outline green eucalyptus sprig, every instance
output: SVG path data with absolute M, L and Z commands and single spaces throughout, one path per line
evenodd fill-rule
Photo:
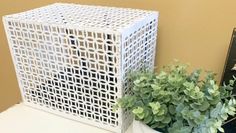
M 131 73 L 130 80 L 132 82 L 131 93 L 133 95 L 126 95 L 122 98 L 118 100 L 116 107 L 126 109 L 132 112 L 136 119 L 143 122 L 152 128 L 157 128 L 162 129 L 163 132 L 174 133 L 217 133 L 217 131 L 224 132 L 222 125 L 229 115 L 235 115 L 236 100 L 234 98 L 231 91 L 235 82 L 235 78 L 230 81 L 228 85 L 220 86 L 217 85 L 215 79 L 215 74 L 207 71 L 205 78 L 201 81 L 201 70 L 196 70 L 191 73 L 187 73 L 187 65 L 177 63 L 164 67 L 158 74 L 145 70 Z

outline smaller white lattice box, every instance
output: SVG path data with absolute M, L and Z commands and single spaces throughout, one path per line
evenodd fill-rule
M 130 9 L 106 7 L 56 3 L 51 5 L 20 13 L 11 15 L 4 16 L 3 21 L 16 71 L 21 92 L 24 103 L 30 106 L 40 109 L 68 118 L 76 120 L 116 132 L 123 132 L 129 125 L 132 120 L 128 112 L 120 110 L 113 113 L 112 108 L 118 98 L 129 92 L 129 83 L 127 79 L 127 73 L 131 70 L 136 70 L 140 68 L 144 65 L 152 70 L 154 66 L 158 12 Z

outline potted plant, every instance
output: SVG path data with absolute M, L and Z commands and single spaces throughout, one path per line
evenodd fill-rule
M 165 67 L 157 74 L 144 69 L 130 74 L 130 81 L 132 82 L 131 89 L 131 93 L 118 100 L 117 104 L 114 108 L 122 108 L 131 111 L 134 116 L 135 120 L 133 124 L 135 133 L 145 133 L 152 132 L 154 133 L 158 131 L 164 133 L 211 133 L 224 132 L 222 125 L 229 115 L 233 116 L 235 113 L 236 101 L 233 96 L 231 91 L 235 82 L 235 78 L 226 85 L 218 86 L 215 80 L 215 74 L 207 71 L 205 77 L 201 77 L 201 70 L 196 70 L 191 73 L 187 73 L 187 65 L 177 63 Z

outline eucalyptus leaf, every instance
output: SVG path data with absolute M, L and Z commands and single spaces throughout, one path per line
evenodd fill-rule
M 180 129 L 180 133 L 191 133 L 192 129 L 192 127 L 186 126 L 185 126 Z
M 150 114 L 149 116 L 145 117 L 143 121 L 143 122 L 147 124 L 151 122 L 153 118 Z
M 201 70 L 197 69 L 192 72 L 188 73 L 187 65 L 176 62 L 175 64 L 171 64 L 161 68 L 159 74 L 144 68 L 137 71 L 132 72 L 129 77 L 130 87 L 124 97 L 118 99 L 117 104 L 113 106 L 115 112 L 118 107 L 131 112 L 137 120 L 139 120 L 153 128 L 159 128 L 170 133 L 217 133 L 217 131 L 223 132 L 222 124 L 230 115 L 233 116 L 236 112 L 236 101 L 232 95 L 233 84 L 235 83 L 236 78 L 234 77 L 229 84 L 225 84 L 222 86 L 217 85 L 215 78 L 215 73 L 210 72 L 206 72 L 206 76 L 202 79 Z
M 158 122 L 162 121 L 165 117 L 166 116 L 154 116 L 154 120 L 157 122 Z
M 169 109 L 168 107 L 170 114 L 174 115 L 176 113 L 175 106 L 173 105 L 169 105 Z
M 162 123 L 163 123 L 167 124 L 171 122 L 171 117 L 170 116 L 166 116 L 162 121 Z
M 203 104 L 199 106 L 199 110 L 202 111 L 204 111 L 208 109 L 210 105 L 207 101 L 205 101 L 202 103 Z

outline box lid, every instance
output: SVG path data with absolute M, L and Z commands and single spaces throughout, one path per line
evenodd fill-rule
M 56 3 L 50 5 L 23 12 L 15 14 L 10 15 L 6 15 L 5 18 L 11 19 L 19 21 L 40 23 L 47 24 L 52 24 L 70 26 L 82 28 L 91 28 L 103 30 L 122 31 L 126 28 L 133 24 L 143 20 L 149 16 L 157 15 L 158 13 L 154 11 L 149 11 L 136 9 L 111 7 L 95 6 L 84 5 L 74 4 L 60 3 Z

